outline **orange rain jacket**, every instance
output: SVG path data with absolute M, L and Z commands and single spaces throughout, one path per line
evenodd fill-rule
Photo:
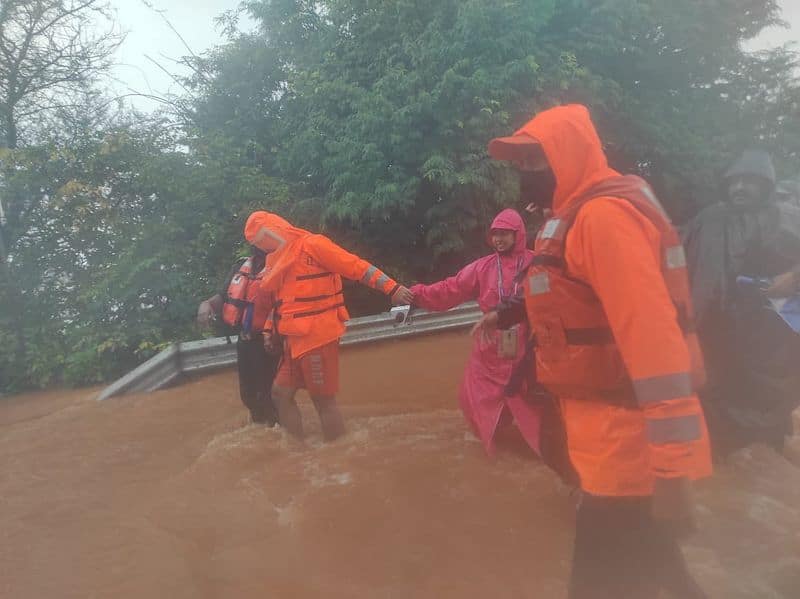
M 656 478 L 686 477 L 694 479 L 711 474 L 711 460 L 706 426 L 700 404 L 689 383 L 695 369 L 662 268 L 663 237 L 656 224 L 628 200 L 605 193 L 580 206 L 564 241 L 563 256 L 567 276 L 590 292 L 576 301 L 600 302 L 605 323 L 613 336 L 610 349 L 620 360 L 632 387 L 633 403 L 627 406 L 608 401 L 599 388 L 580 396 L 560 393 L 570 457 L 586 492 L 608 496 L 643 496 L 652 494 Z M 542 112 L 517 132 L 535 139 L 541 146 L 555 176 L 554 220 L 569 213 L 571 206 L 600 184 L 610 190 L 621 175 L 609 167 L 587 108 L 573 104 Z M 562 313 L 566 305 L 578 306 L 539 286 L 540 281 L 528 281 L 526 302 L 530 308 L 550 314 L 530 314 L 531 321 L 553 318 L 568 322 L 571 315 Z M 560 356 L 538 355 L 539 364 L 555 368 L 577 366 L 575 361 L 558 366 L 557 361 L 571 355 L 565 349 Z M 584 373 L 576 373 L 575 379 L 592 379 Z M 551 305 L 541 298 L 552 297 Z
M 268 271 L 260 283 L 261 294 L 274 296 L 278 331 L 287 338 L 292 358 L 296 358 L 340 338 L 345 330 L 344 322 L 349 319 L 342 293 L 342 277 L 358 281 L 389 296 L 393 295 L 399 286 L 394 280 L 366 261 L 346 251 L 324 236 L 295 227 L 277 215 L 259 210 L 250 215 L 245 226 L 245 236 L 249 243 L 269 252 L 270 246 L 264 243 L 268 236 L 279 243 L 279 247 L 268 254 L 266 267 Z

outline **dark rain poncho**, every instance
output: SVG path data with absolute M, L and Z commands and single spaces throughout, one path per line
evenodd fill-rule
M 765 442 L 777 448 L 783 445 L 783 436 L 791 431 L 791 411 L 800 404 L 800 336 L 793 332 L 770 307 L 765 297 L 754 287 L 737 286 L 736 276 L 765 277 L 770 278 L 796 268 L 800 263 L 800 207 L 774 202 L 765 202 L 758 207 L 749 209 L 721 203 L 708 207 L 686 226 L 684 236 L 698 330 L 706 361 L 709 382 L 702 396 L 712 439 L 719 455 L 756 441 Z

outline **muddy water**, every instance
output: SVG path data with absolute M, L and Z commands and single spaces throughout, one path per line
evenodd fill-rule
M 46 598 L 63 597 L 278 598 L 474 598 L 564 597 L 574 512 L 568 492 L 526 452 L 508 450 L 490 462 L 454 408 L 458 379 L 469 348 L 464 334 L 448 334 L 343 351 L 341 401 L 350 428 L 346 438 L 323 446 L 316 418 L 303 401 L 310 442 L 299 448 L 279 431 L 248 425 L 236 396 L 235 375 L 227 371 L 162 392 L 96 403 L 90 390 L 19 397 L 0 402 L 0 598 Z M 701 532 L 685 546 L 692 567 L 713 598 L 800 598 L 800 470 L 767 449 L 755 448 L 739 454 L 698 490 Z

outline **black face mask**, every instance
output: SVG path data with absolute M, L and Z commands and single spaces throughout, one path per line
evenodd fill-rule
M 255 246 L 251 246 L 251 253 L 252 257 L 256 260 L 263 260 L 266 258 L 267 252 Z
M 551 169 L 547 169 L 542 171 L 519 171 L 519 183 L 520 201 L 523 206 L 533 203 L 540 208 L 545 209 L 551 208 L 556 185 L 555 177 Z

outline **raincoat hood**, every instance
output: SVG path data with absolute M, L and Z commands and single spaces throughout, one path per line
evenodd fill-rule
M 250 244 L 268 253 L 266 265 L 269 269 L 268 274 L 262 279 L 261 288 L 265 290 L 271 290 L 278 287 L 286 270 L 299 256 L 302 246 L 302 241 L 312 233 L 294 226 L 278 215 L 264 211 L 256 211 L 249 216 L 246 222 L 244 230 L 244 236 Z M 270 252 L 271 245 L 266 244 L 268 237 L 278 241 L 279 247 Z
M 774 188 L 776 181 L 776 172 L 770 155 L 765 150 L 745 150 L 738 160 L 728 169 L 724 176 L 725 180 L 738 176 L 756 176 L 765 180 L 769 183 L 771 188 Z
M 538 114 L 514 134 L 514 137 L 530 138 L 541 146 L 554 175 L 556 183 L 552 206 L 554 211 L 558 212 L 589 189 L 602 181 L 620 175 L 616 171 L 610 168 L 600 140 L 587 108 L 582 105 L 573 104 L 549 109 Z
M 491 230 L 498 229 L 513 230 L 515 233 L 515 243 L 510 253 L 515 256 L 524 252 L 526 248 L 526 230 L 524 222 L 520 214 L 516 210 L 508 208 L 502 211 L 494 218 L 487 235 L 487 241 L 491 246 Z

